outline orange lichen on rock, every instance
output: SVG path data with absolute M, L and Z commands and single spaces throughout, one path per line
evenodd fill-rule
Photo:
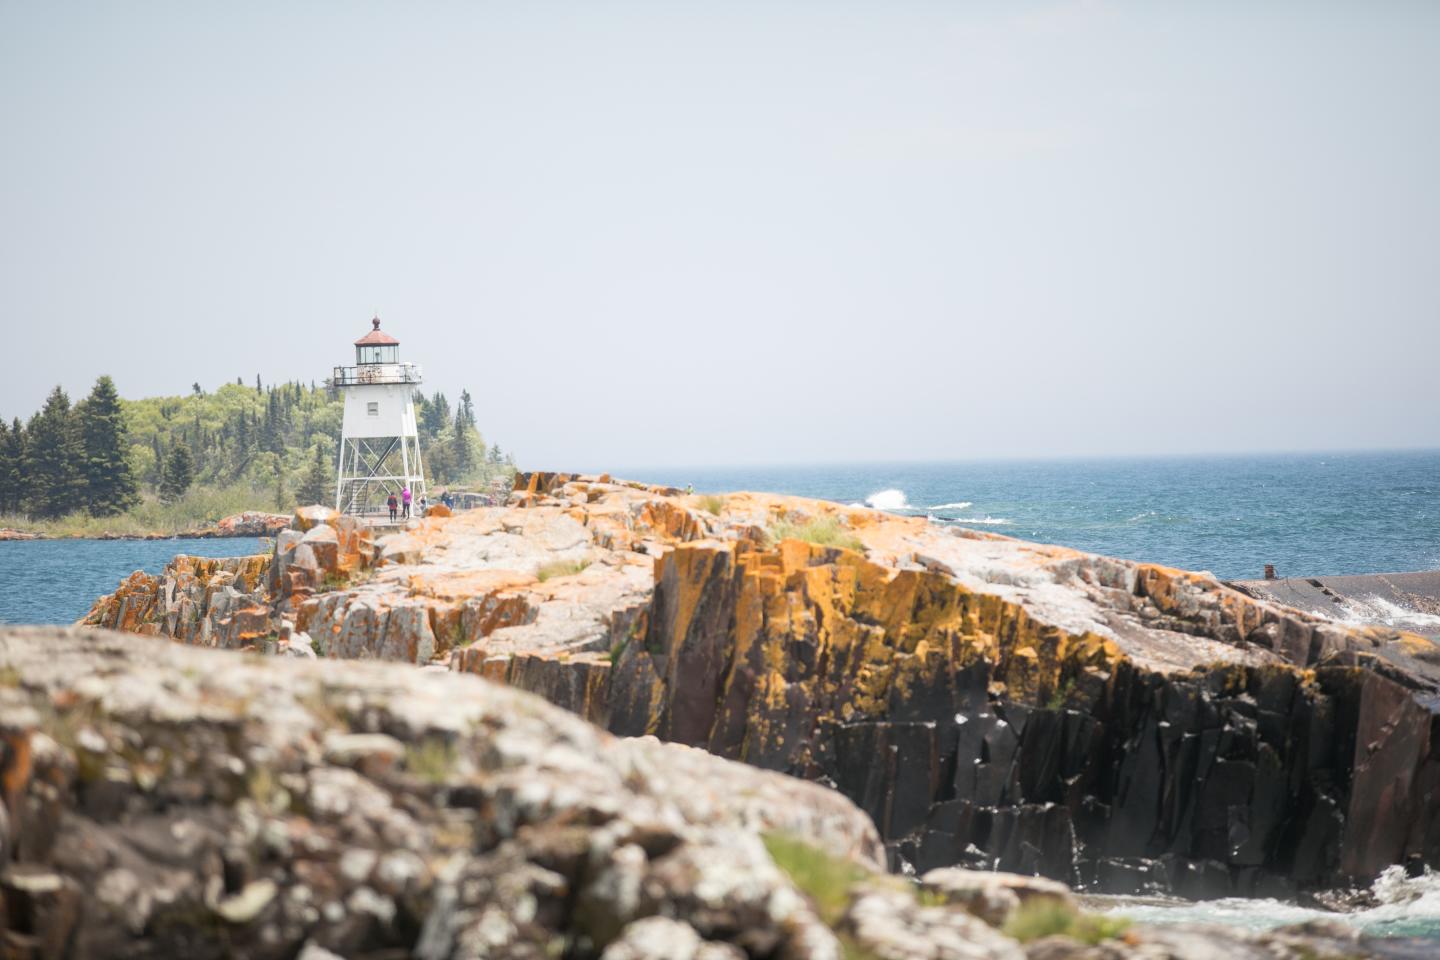
M 1440 780 L 1420 691 L 1440 690 L 1440 651 L 1424 638 L 1378 628 L 1357 629 L 1255 599 L 1205 575 L 953 528 L 864 508 L 764 493 L 697 495 L 598 476 L 539 473 L 518 476 L 511 504 L 419 520 L 377 543 L 351 519 L 311 510 L 278 536 L 274 555 L 234 571 L 179 563 L 160 578 L 133 577 L 91 612 L 95 622 L 200 643 L 268 648 L 260 631 L 289 616 L 323 656 L 439 663 L 539 693 L 622 735 L 650 734 L 835 785 L 870 812 L 896 859 L 921 869 L 958 862 L 1090 882 L 1121 892 L 1165 889 L 1199 896 L 1277 891 L 1372 871 L 1378 860 L 1413 854 L 1440 860 L 1415 823 L 1440 816 L 1440 799 L 1424 785 Z M 1374 813 L 1388 803 L 1406 812 L 1398 827 Z M 1293 839 L 1303 834 L 1317 853 L 1298 856 Z M 1380 750 L 1405 759 L 1397 765 L 1373 758 Z

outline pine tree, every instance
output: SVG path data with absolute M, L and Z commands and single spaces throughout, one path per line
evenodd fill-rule
M 325 504 L 331 501 L 329 494 L 331 481 L 330 476 L 331 470 L 321 444 L 316 443 L 314 447 L 314 458 L 298 492 L 298 499 L 301 504 Z
M 174 502 L 180 499 L 189 488 L 194 478 L 194 462 L 188 446 L 181 441 L 172 447 L 166 459 L 160 487 L 160 497 L 166 502 Z
M 290 509 L 292 505 L 290 496 L 286 482 L 285 472 L 282 460 L 277 457 L 275 465 L 274 480 L 274 498 L 276 509 L 282 511 Z
M 23 475 L 27 486 L 28 500 L 34 512 L 41 517 L 54 518 L 77 509 L 83 489 L 83 477 L 80 469 L 83 459 L 83 451 L 77 421 L 67 395 L 58 385 L 49 396 L 43 409 L 33 417 L 27 429 L 28 441 Z
M 77 408 L 84 451 L 83 472 L 86 505 L 94 516 L 105 516 L 120 513 L 138 502 L 138 487 L 129 459 L 128 433 L 118 393 L 110 376 L 100 376 L 89 396 Z
M 453 432 L 453 451 L 451 461 L 454 472 L 454 479 L 463 480 L 469 473 L 474 464 L 474 454 L 471 443 L 473 429 L 467 422 L 465 412 L 464 401 L 468 394 L 462 394 L 462 404 L 455 417 Z
M 424 435 L 433 440 L 437 438 L 450 424 L 450 410 L 448 402 L 443 393 L 437 391 L 429 400 L 425 402 L 418 415 L 420 420 L 420 429 Z
M 22 477 L 21 472 L 24 454 L 24 427 L 17 416 L 9 428 L 0 420 L 0 513 L 15 513 L 19 511 L 22 485 Z

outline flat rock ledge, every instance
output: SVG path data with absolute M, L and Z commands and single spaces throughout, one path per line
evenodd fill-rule
M 1004 960 L 1265 958 L 1269 960 L 1416 956 L 1405 943 L 1367 939 L 1335 927 L 1256 935 L 1224 930 L 1130 928 L 1092 947 L 1062 934 L 1019 944 L 990 924 L 1014 915 L 1028 898 L 1071 910 L 1063 887 L 952 870 L 924 880 L 929 892 L 878 872 L 883 849 L 869 819 L 834 791 L 652 739 L 616 739 L 539 698 L 468 675 L 379 664 L 300 662 L 202 650 L 109 632 L 58 628 L 0 628 L 0 952 L 6 957 L 368 958 L 600 958 L 604 960 L 839 960 L 844 957 Z M 820 895 L 809 876 L 769 847 L 772 836 L 853 879 L 839 894 Z
M 1349 626 L 1228 587 L 1211 576 L 937 525 L 859 507 L 760 493 L 697 495 L 600 476 L 534 473 L 519 475 L 510 505 L 426 518 L 384 537 L 324 507 L 301 508 L 269 556 L 218 561 L 180 557 L 160 578 L 137 574 L 96 604 L 85 622 L 208 646 L 444 666 L 537 693 L 618 735 L 655 737 L 835 787 L 873 818 L 893 871 L 919 874 L 948 865 L 1042 875 L 1091 892 L 1281 897 L 1368 884 L 1390 864 L 1440 866 L 1440 646 L 1405 630 Z

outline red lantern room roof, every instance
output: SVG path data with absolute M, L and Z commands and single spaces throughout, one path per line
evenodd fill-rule
M 380 321 L 378 316 L 372 319 L 373 329 L 363 337 L 354 342 L 356 346 L 384 345 L 399 345 L 398 340 L 380 330 Z

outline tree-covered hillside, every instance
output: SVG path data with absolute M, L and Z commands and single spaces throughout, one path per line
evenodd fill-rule
M 298 501 L 331 503 L 342 408 L 341 397 L 324 388 L 292 382 L 268 385 L 233 383 L 208 392 L 196 383 L 189 395 L 122 400 L 109 376 L 100 378 L 88 396 L 74 405 L 58 386 L 34 415 L 0 422 L 0 514 L 6 515 L 3 525 L 24 527 L 65 517 L 67 528 L 128 530 L 145 526 L 163 533 L 243 510 L 290 510 Z M 428 481 L 439 486 L 478 487 L 514 470 L 512 461 L 479 434 L 470 394 L 463 390 L 454 409 L 443 393 L 415 396 Z

